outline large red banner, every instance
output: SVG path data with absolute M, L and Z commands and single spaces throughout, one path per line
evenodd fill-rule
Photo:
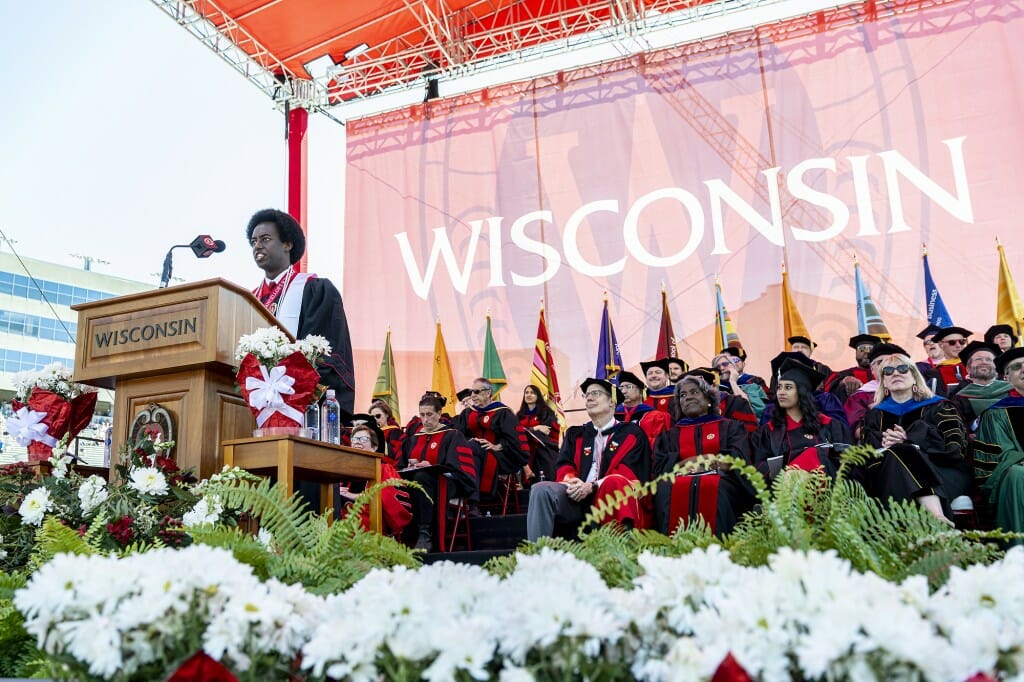
M 819 345 L 814 357 L 839 369 L 853 364 L 846 340 L 856 332 L 853 256 L 894 340 L 922 356 L 914 335 L 926 323 L 921 248 L 926 241 L 933 275 L 954 321 L 981 334 L 995 319 L 999 235 L 1019 279 L 1024 279 L 1024 171 L 1024 0 L 983 0 L 856 5 L 647 55 L 489 90 L 349 123 L 345 290 L 351 316 L 360 398 L 368 401 L 389 324 L 405 411 L 430 384 L 434 322 L 441 320 L 457 384 L 466 386 L 481 370 L 487 311 L 510 383 L 504 400 L 518 406 L 520 389 L 528 382 L 539 306 L 543 300 L 566 405 L 579 408 L 578 383 L 594 372 L 603 297 L 607 296 L 625 365 L 632 368 L 655 354 L 664 285 L 682 356 L 693 365 L 707 365 L 714 351 L 715 275 L 754 372 L 767 375 L 769 359 L 782 349 L 781 266 L 785 260 L 798 307 Z

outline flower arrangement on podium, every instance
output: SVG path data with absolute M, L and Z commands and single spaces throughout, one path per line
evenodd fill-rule
M 315 367 L 318 359 L 331 353 L 331 346 L 324 337 L 311 335 L 292 343 L 281 329 L 274 327 L 257 329 L 254 333 L 240 337 L 234 358 L 238 361 L 237 379 L 240 391 L 256 419 L 258 433 L 265 435 L 280 433 L 296 433 L 304 424 L 305 411 L 313 401 L 319 398 L 322 388 L 319 384 L 319 375 Z
M 7 430 L 18 443 L 27 449 L 29 462 L 46 461 L 52 456 L 54 448 L 62 438 L 72 439 L 89 424 L 92 418 L 97 399 L 96 389 L 71 381 L 72 370 L 58 363 L 52 363 L 40 369 L 17 373 L 14 378 L 15 396 L 12 402 L 14 414 L 7 420 Z

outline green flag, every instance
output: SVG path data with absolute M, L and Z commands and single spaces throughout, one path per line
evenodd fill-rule
M 373 398 L 381 400 L 387 404 L 391 409 L 397 422 L 401 423 L 399 412 L 399 401 L 394 362 L 390 340 L 390 328 L 387 332 L 384 354 L 381 361 L 375 386 L 373 392 Z
M 507 380 L 492 334 L 491 321 L 489 314 L 487 318 L 483 364 L 483 377 L 487 379 L 494 387 L 494 396 L 497 397 L 502 389 L 507 385 Z

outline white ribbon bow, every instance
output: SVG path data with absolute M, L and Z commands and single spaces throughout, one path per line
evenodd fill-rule
M 24 406 L 7 419 L 7 430 L 14 437 L 18 444 L 24 447 L 33 441 L 39 441 L 52 448 L 56 446 L 58 441 L 48 433 L 48 425 L 41 421 L 48 415 L 44 412 L 31 410 L 26 406 Z
M 246 377 L 245 388 L 250 392 L 248 401 L 250 406 L 260 411 L 256 418 L 257 426 L 261 428 L 268 419 L 276 412 L 300 424 L 304 422 L 304 415 L 284 401 L 283 395 L 291 395 L 295 393 L 293 386 L 295 381 L 293 377 L 286 374 L 286 368 L 282 366 L 275 366 L 269 370 L 260 363 L 261 378 L 255 377 Z

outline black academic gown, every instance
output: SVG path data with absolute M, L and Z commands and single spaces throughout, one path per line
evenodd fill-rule
M 829 476 L 834 476 L 838 469 L 839 461 L 838 454 L 832 446 L 836 444 L 849 445 L 851 441 L 850 431 L 844 422 L 831 418 L 826 415 L 819 415 L 819 425 L 816 431 L 808 428 L 804 422 L 796 424 L 787 418 L 787 428 L 779 426 L 773 422 L 761 425 L 751 438 L 751 453 L 752 463 L 766 478 L 770 478 L 770 460 L 776 457 L 781 457 L 781 467 L 794 466 L 801 468 L 812 468 L 821 465 Z M 815 449 L 809 452 L 810 447 Z
M 934 492 L 942 499 L 945 507 L 955 497 L 970 493 L 972 472 L 965 457 L 966 437 L 963 423 L 955 406 L 946 399 L 935 398 L 924 401 L 898 404 L 888 398 L 866 414 L 862 434 L 862 442 L 880 449 L 883 433 L 897 423 L 907 432 L 907 442 L 887 448 L 881 460 L 874 460 L 865 467 L 863 483 L 869 493 L 881 499 L 909 499 Z
M 330 280 L 311 276 L 305 283 L 301 303 L 296 338 L 301 339 L 310 334 L 322 336 L 331 344 L 332 354 L 318 362 L 317 369 L 320 376 L 320 383 L 335 391 L 336 397 L 341 407 L 349 416 L 354 412 L 355 390 L 353 355 L 348 323 L 340 293 Z

